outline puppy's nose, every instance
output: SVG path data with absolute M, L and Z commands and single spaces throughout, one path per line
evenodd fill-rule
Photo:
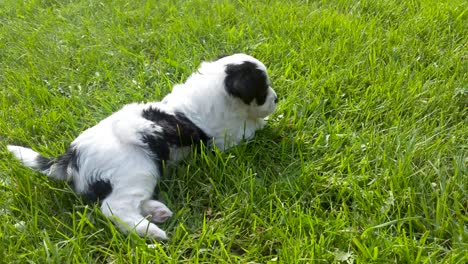
M 274 101 L 276 105 L 278 102 L 278 96 L 276 96 Z

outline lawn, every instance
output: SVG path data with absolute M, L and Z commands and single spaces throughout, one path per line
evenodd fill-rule
M 2 0 L 0 7 L 0 256 L 3 263 L 248 263 L 468 263 L 468 2 L 461 0 L 386 1 L 382 0 L 342 1 L 182 1 Z M 168 168 L 158 188 L 159 197 L 173 210 L 174 216 L 162 227 L 170 237 L 167 242 L 160 243 L 122 234 L 100 213 L 98 205 L 87 204 L 64 183 L 53 181 L 20 165 L 6 150 L 7 143 L 29 146 L 47 156 L 59 156 L 79 133 L 129 102 L 160 100 L 177 83 L 184 81 L 201 61 L 236 52 L 244 52 L 259 58 L 267 66 L 280 101 L 266 128 L 258 133 L 255 139 L 225 152 L 204 151 L 176 167 Z

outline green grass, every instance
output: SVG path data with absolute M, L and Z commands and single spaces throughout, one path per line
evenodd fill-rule
M 468 2 L 461 0 L 386 1 L 382 0 L 345 1 L 122 1 L 92 1 L 2 0 L 0 5 L 0 256 L 5 263 L 85 263 L 181 263 L 270 262 L 293 263 L 468 263 L 468 27 Z M 163 227 L 171 237 L 168 242 L 149 246 L 145 239 L 120 234 L 99 211 L 97 205 L 87 205 L 63 183 L 52 181 L 21 166 L 6 150 L 6 144 L 29 145 L 47 156 L 58 156 L 74 137 L 126 103 L 161 99 L 175 83 L 184 81 L 202 60 L 233 52 L 244 52 L 256 56 L 266 64 L 280 98 L 279 108 L 253 142 L 241 145 L 226 153 L 202 154 L 169 170 L 159 186 L 160 196 L 176 214 Z

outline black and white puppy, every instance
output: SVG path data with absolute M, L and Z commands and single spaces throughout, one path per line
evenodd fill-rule
M 244 139 L 251 139 L 257 130 L 263 128 L 265 123 L 264 118 L 274 111 L 277 103 L 277 95 L 271 87 L 266 68 L 259 60 L 244 54 L 235 54 L 210 62 L 203 62 L 197 71 L 190 76 L 185 83 L 176 85 L 171 92 L 159 102 L 141 104 L 137 103 L 130 104 L 85 131 L 74 140 L 64 154 L 54 159 L 47 158 L 28 148 L 9 145 L 7 149 L 26 165 L 39 171 L 54 179 L 69 181 L 77 192 L 88 198 L 100 201 L 103 214 L 110 218 L 122 231 L 126 232 L 134 230 L 138 235 L 163 240 L 167 238 L 166 233 L 154 224 L 166 221 L 173 213 L 162 203 L 152 199 L 152 195 L 165 163 L 179 160 L 191 152 L 191 146 L 202 142 L 208 146 L 225 149 L 239 143 Z

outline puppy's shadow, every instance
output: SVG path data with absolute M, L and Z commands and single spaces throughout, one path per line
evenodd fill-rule
M 226 151 L 202 149 L 201 151 L 195 151 L 190 159 L 184 161 L 175 166 L 166 167 L 165 175 L 161 179 L 156 196 L 167 204 L 175 213 L 170 225 L 180 221 L 190 223 L 194 230 L 200 228 L 204 215 L 211 218 L 211 215 L 227 213 L 226 209 L 233 200 L 260 204 L 266 199 L 271 199 L 272 195 L 284 196 L 291 200 L 297 195 L 294 182 L 301 178 L 304 159 L 300 157 L 302 144 L 292 137 L 288 137 L 285 132 L 272 128 L 267 128 L 258 132 L 254 139 L 248 142 L 244 142 Z

